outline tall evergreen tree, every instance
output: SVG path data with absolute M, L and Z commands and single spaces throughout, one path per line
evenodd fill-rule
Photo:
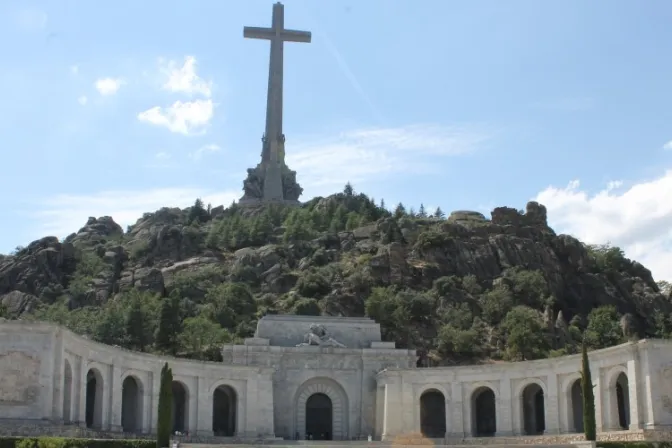
M 175 355 L 177 351 L 178 343 L 178 336 L 181 332 L 180 299 L 176 296 L 171 296 L 163 299 L 161 307 L 158 326 L 156 331 L 155 340 L 156 347 L 160 350 Z
M 582 343 L 582 365 L 581 376 L 583 415 L 584 432 L 586 440 L 591 441 L 596 441 L 596 436 L 595 400 L 594 396 L 592 379 L 587 351 L 587 346 L 585 340 Z
M 160 392 L 158 405 L 157 422 L 157 448 L 166 448 L 170 446 L 170 437 L 172 430 L 172 421 L 171 421 L 173 401 L 172 392 L 172 384 L 173 378 L 172 371 L 166 362 L 161 372 L 160 383 Z

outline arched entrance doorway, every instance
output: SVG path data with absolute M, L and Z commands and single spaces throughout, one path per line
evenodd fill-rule
M 630 414 L 629 391 L 629 381 L 627 375 L 622 372 L 617 377 L 614 389 L 617 415 L 617 423 L 619 428 L 624 429 L 628 429 L 630 424 Z
M 584 432 L 583 419 L 583 397 L 582 393 L 581 380 L 579 378 L 573 382 L 569 392 L 569 401 L 568 405 L 571 411 L 571 418 L 569 422 L 571 432 L 582 433 Z
M 216 388 L 213 394 L 213 412 L 212 429 L 215 436 L 233 437 L 236 433 L 236 417 L 237 395 L 234 389 L 227 385 L 223 385 Z
M 446 405 L 443 393 L 435 389 L 424 391 L 420 398 L 420 425 L 422 434 L 426 437 L 431 438 L 444 438 L 446 433 Z
M 306 426 L 305 430 L 306 436 L 314 440 L 332 440 L 333 436 L 333 407 L 331 399 L 325 394 L 321 393 L 315 393 L 310 396 L 306 402 Z
M 188 394 L 185 386 L 180 381 L 172 381 L 172 388 L 173 401 L 172 412 L 172 419 L 173 424 L 172 428 L 172 432 L 178 432 L 182 433 L 186 432 L 188 419 Z
M 86 395 L 85 420 L 87 428 L 91 428 L 102 429 L 103 403 L 103 395 L 104 387 L 102 376 L 97 369 L 91 369 L 87 372 L 86 383 Z
M 473 392 L 471 401 L 472 413 L 472 434 L 477 437 L 494 437 L 497 429 L 496 420 L 496 401 L 494 391 L 488 387 L 480 387 Z
M 122 398 L 121 421 L 123 433 L 139 433 L 142 429 L 142 424 L 143 396 L 141 387 L 138 381 L 132 376 L 127 376 L 122 383 Z
M 521 395 L 522 415 L 522 428 L 525 435 L 539 435 L 544 433 L 545 429 L 545 411 L 544 394 L 542 389 L 538 384 L 534 383 L 526 386 L 523 390 Z
M 66 359 L 64 362 L 64 372 L 63 379 L 64 377 L 63 392 L 63 403 L 62 414 L 64 423 L 70 423 L 72 419 L 71 413 L 72 397 L 72 383 L 73 377 L 70 362 Z

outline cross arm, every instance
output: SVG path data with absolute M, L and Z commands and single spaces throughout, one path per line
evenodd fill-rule
M 284 41 L 296 42 L 305 43 L 310 43 L 312 36 L 311 32 L 284 29 L 281 33 L 281 36 Z
M 275 31 L 271 28 L 255 27 L 244 27 L 244 38 L 268 39 L 272 39 L 275 35 Z

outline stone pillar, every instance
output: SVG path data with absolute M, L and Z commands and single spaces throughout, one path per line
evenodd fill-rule
M 497 407 L 496 425 L 497 427 L 496 436 L 509 436 L 513 434 L 512 409 L 512 401 L 518 405 L 519 397 L 511 397 L 511 382 L 510 377 L 506 376 L 500 380 L 500 390 L 496 405 Z
M 642 429 L 640 414 L 639 386 L 640 380 L 639 365 L 640 367 L 639 354 L 635 351 L 633 358 L 627 362 L 628 396 L 630 419 L 629 430 L 637 430 Z
M 152 382 L 150 394 L 151 398 L 150 403 L 150 431 L 153 435 L 157 432 L 157 428 L 159 399 L 161 386 L 161 375 L 159 369 L 159 373 L 155 372 L 152 372 Z M 164 367 L 160 364 L 160 368 Z
M 652 380 L 654 369 L 651 368 L 651 361 L 652 357 L 650 351 L 650 347 L 644 346 L 640 348 L 640 361 L 641 375 L 643 379 L 641 391 L 642 391 L 642 400 L 641 407 L 642 413 L 640 419 L 645 429 L 653 429 L 656 427 L 655 408 L 653 398 L 655 394 L 655 386 Z M 662 385 L 658 384 L 658 388 Z
M 557 434 L 561 433 L 560 426 L 558 387 L 558 378 L 556 372 L 550 372 L 547 377 L 547 388 L 548 396 L 544 396 L 544 407 L 546 428 L 545 431 L 546 434 Z
M 108 388 L 111 394 L 110 425 L 110 430 L 114 432 L 122 432 L 122 412 L 123 390 L 121 380 L 121 370 L 116 361 L 111 368 L 110 379 L 110 387 Z
M 244 413 L 244 418 L 238 419 L 237 426 L 238 435 L 242 437 L 251 438 L 256 437 L 257 433 L 258 415 L 259 406 L 260 408 L 258 389 L 258 379 L 256 375 L 250 374 L 245 383 L 245 388 L 244 395 L 238 399 L 241 400 L 242 413 Z
M 385 386 L 378 384 L 376 390 L 376 402 L 375 425 L 374 436 L 375 440 L 379 440 L 382 438 L 383 430 L 383 426 L 385 403 Z
M 604 432 L 604 425 L 605 417 L 609 418 L 609 410 L 608 406 L 605 406 L 605 391 L 608 397 L 609 393 L 608 386 L 604 380 L 603 375 L 603 369 L 598 368 L 596 374 L 593 378 L 594 386 L 595 412 L 596 428 L 597 432 Z M 591 376 L 593 373 L 591 369 Z
M 271 438 L 275 437 L 274 410 L 274 401 L 272 375 L 272 370 L 260 372 L 257 376 L 257 413 L 256 432 L 263 437 Z
M 152 421 L 153 415 L 152 411 L 153 401 L 153 383 L 155 382 L 154 373 L 149 371 L 147 375 L 147 380 L 143 388 L 142 393 L 143 394 L 142 401 L 143 406 L 142 413 L 142 433 L 148 434 L 152 432 Z
M 208 388 L 208 382 L 206 378 L 200 377 L 198 379 L 198 398 L 199 406 L 198 419 L 196 419 L 196 435 L 202 437 L 212 437 L 213 435 L 212 425 L 213 411 L 213 397 Z M 242 399 L 238 396 L 238 400 Z
M 444 437 L 448 437 L 453 433 L 452 426 L 452 408 L 453 402 L 447 397 L 445 397 L 445 416 L 444 414 L 446 430 Z
M 400 379 L 396 378 L 388 378 L 385 387 L 385 396 L 382 440 L 385 441 L 393 440 L 395 436 L 403 432 L 402 411 L 401 388 Z
M 86 399 L 87 377 L 88 372 L 86 368 L 86 364 L 83 357 L 79 357 L 77 364 L 78 376 L 77 374 L 78 391 L 79 395 L 78 396 L 78 423 L 80 427 L 85 428 L 86 426 Z
M 188 420 L 186 423 L 186 430 L 191 434 L 197 433 L 198 429 L 198 423 L 200 416 L 199 411 L 203 404 L 199 399 L 201 387 L 200 381 L 200 377 L 194 378 L 185 385 L 188 387 L 188 401 L 187 405 L 188 409 Z M 212 403 L 210 400 L 210 407 L 212 407 Z
M 463 397 L 463 391 L 462 382 L 456 381 L 451 384 L 451 398 L 452 398 L 450 411 L 451 419 L 451 434 L 446 436 L 457 437 L 465 437 L 464 414 L 465 416 Z

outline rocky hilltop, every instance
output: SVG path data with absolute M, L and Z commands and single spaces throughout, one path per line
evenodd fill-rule
M 309 315 L 371 316 L 381 323 L 384 337 L 403 347 L 418 348 L 420 365 L 499 359 L 530 359 L 574 353 L 583 336 L 595 348 L 616 344 L 633 337 L 668 337 L 672 329 L 672 297 L 655 282 L 648 268 L 626 258 L 618 247 L 588 246 L 568 235 L 558 235 L 548 226 L 545 206 L 530 201 L 523 212 L 505 206 L 493 209 L 490 219 L 475 211 L 455 211 L 446 218 L 442 211 L 413 211 L 400 204 L 391 212 L 365 195 L 355 194 L 349 184 L 343 193 L 315 199 L 299 207 L 266 206 L 258 208 L 206 207 L 199 199 L 190 209 L 166 208 L 146 214 L 125 231 L 110 217 L 91 218 L 79 231 L 62 240 L 47 236 L 0 258 L 0 310 L 9 318 L 37 319 L 57 322 L 99 341 L 145 351 L 165 352 L 202 359 L 217 359 L 217 345 L 252 335 L 257 318 L 267 313 L 293 313 Z

